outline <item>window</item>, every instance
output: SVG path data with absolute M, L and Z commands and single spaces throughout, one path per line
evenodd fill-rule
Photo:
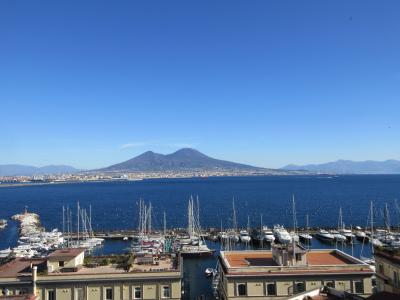
M 162 298 L 170 298 L 171 296 L 170 287 L 168 286 L 163 286 L 162 289 Z
M 297 262 L 302 260 L 302 254 L 298 253 L 296 253 L 295 258 L 296 256 L 296 260 Z
M 354 292 L 357 294 L 362 294 L 364 293 L 364 289 L 363 282 L 362 280 L 357 280 L 355 281 L 354 282 Z
M 141 299 L 142 297 L 141 292 L 142 294 L 141 287 L 135 287 L 134 290 L 134 299 Z
M 47 300 L 55 300 L 56 298 L 55 291 L 53 290 L 48 290 L 47 293 Z
M 380 274 L 384 274 L 384 268 L 383 264 L 379 264 L 379 272 Z
M 105 295 L 106 296 L 105 299 L 108 300 L 112 300 L 113 298 L 113 289 L 111 288 L 106 288 Z
M 269 296 L 275 296 L 276 294 L 276 283 L 274 282 L 270 282 L 266 283 L 266 295 Z
M 328 280 L 330 281 L 326 281 L 325 280 L 324 285 L 330 288 L 334 288 L 335 286 L 335 284 L 333 280 Z
M 294 283 L 294 294 L 301 293 L 305 291 L 305 282 L 303 281 L 298 281 Z
M 237 295 L 240 296 L 245 296 L 247 295 L 247 291 L 246 284 L 244 283 L 240 283 L 238 284 L 237 285 Z
M 74 300 L 84 300 L 84 289 L 82 288 L 75 288 L 75 296 Z
M 399 277 L 397 272 L 395 271 L 393 271 L 393 282 L 395 287 L 398 287 L 400 282 L 399 281 Z
M 65 262 L 63 261 L 59 261 L 58 263 L 59 267 L 64 267 Z

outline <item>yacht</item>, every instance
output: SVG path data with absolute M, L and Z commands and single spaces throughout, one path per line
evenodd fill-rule
M 218 234 L 218 237 L 222 240 L 227 240 L 228 238 L 228 236 L 226 232 L 222 231 Z
M 340 231 L 334 230 L 330 230 L 330 232 L 333 236 L 335 241 L 341 242 L 345 242 L 347 240 L 346 236 L 343 235 L 338 232 Z
M 292 242 L 292 237 L 283 226 L 279 225 L 275 225 L 273 231 L 276 238 L 280 243 L 284 244 L 288 244 Z
M 334 240 L 334 235 L 323 229 L 321 229 L 316 233 L 317 237 L 323 240 L 332 241 Z
M 240 233 L 240 241 L 244 243 L 249 243 L 251 240 L 251 236 L 250 238 L 249 234 L 247 230 L 241 230 Z
M 350 229 L 347 229 L 343 227 L 339 232 L 341 234 L 346 237 L 346 239 L 350 240 L 354 238 L 355 236 Z
M 301 240 L 306 241 L 310 241 L 312 240 L 312 236 L 310 234 L 306 233 L 299 233 L 298 235 Z
M 269 228 L 266 226 L 262 226 L 262 233 L 261 231 L 262 237 L 262 241 L 265 241 L 269 243 L 273 243 L 275 241 L 275 237 L 273 231 Z
M 365 232 L 360 230 L 358 230 L 355 234 L 356 238 L 359 240 L 364 241 L 362 240 L 367 239 L 367 236 Z

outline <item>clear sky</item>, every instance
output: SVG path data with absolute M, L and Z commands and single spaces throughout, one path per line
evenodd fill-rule
M 183 147 L 193 147 L 213 157 L 268 167 L 279 167 L 291 163 L 315 163 L 342 159 L 365 160 L 400 159 L 400 1 L 394 1 L 186 1 L 30 1 L 2 0 L 0 4 L 0 163 L 20 163 L 40 166 L 48 164 L 67 164 L 82 168 L 101 167 L 128 159 L 147 150 L 168 153 Z

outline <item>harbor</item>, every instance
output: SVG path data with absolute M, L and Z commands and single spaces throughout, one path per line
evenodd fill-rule
M 320 222 L 314 205 L 304 206 L 304 195 L 290 194 L 276 203 L 285 207 L 279 210 L 260 202 L 258 212 L 254 213 L 256 203 L 242 201 L 242 197 L 230 197 L 224 201 L 223 215 L 217 210 L 218 204 L 206 193 L 206 198 L 190 195 L 179 201 L 179 205 L 163 194 L 167 200 L 146 200 L 142 197 L 122 203 L 116 194 L 112 210 L 97 198 L 105 193 L 88 194 L 78 197 L 79 201 L 65 201 L 65 191 L 62 185 L 43 187 L 40 201 L 48 201 L 49 205 L 41 207 L 31 200 L 39 191 L 32 192 L 33 187 L 27 187 L 28 194 L 22 189 L 13 190 L 14 194 L 19 193 L 24 196 L 17 202 L 22 209 L 6 207 L 1 217 L 7 220 L 7 225 L 0 233 L 0 254 L 4 263 L 15 260 L 45 260 L 58 251 L 85 248 L 85 261 L 82 267 L 86 270 L 90 267 L 116 272 L 109 266 L 129 266 L 129 270 L 145 270 L 150 273 L 169 268 L 162 262 L 181 257 L 182 299 L 215 299 L 220 291 L 221 284 L 217 284 L 220 274 L 218 263 L 222 253 L 249 253 L 255 251 L 268 255 L 280 247 L 292 249 L 294 244 L 298 252 L 338 251 L 355 258 L 374 269 L 374 248 L 396 247 L 399 240 L 399 230 L 396 206 L 376 201 L 367 201 L 356 215 L 346 204 L 330 205 L 330 218 Z M 165 188 L 166 182 L 137 182 L 128 184 L 120 182 L 116 187 L 113 183 L 99 185 L 102 190 L 147 187 Z M 67 194 L 77 188 L 81 191 L 84 185 L 70 185 Z M 57 197 L 57 201 L 46 200 L 51 194 L 49 188 Z M 93 185 L 87 184 L 86 189 L 92 192 Z M 200 181 L 201 185 L 209 185 L 209 181 Z M 315 179 L 324 184 L 326 179 Z M 276 211 L 284 211 L 280 217 Z
M 164 213 L 163 228 L 152 228 L 153 209 L 151 203 L 140 200 L 138 214 L 139 223 L 137 229 L 109 231 L 93 231 L 91 227 L 92 217 L 89 207 L 89 213 L 77 203 L 76 210 L 63 208 L 63 227 L 60 231 L 56 228 L 46 230 L 41 224 L 39 215 L 26 209 L 23 213 L 14 215 L 11 219 L 19 224 L 17 245 L 0 250 L 0 258 L 6 262 L 11 259 L 22 258 L 37 259 L 44 258 L 61 249 L 85 249 L 86 255 L 92 264 L 98 265 L 106 260 L 129 256 L 142 265 L 154 265 L 150 270 L 155 270 L 160 257 L 183 257 L 183 282 L 182 289 L 183 299 L 218 299 L 218 286 L 219 274 L 217 258 L 221 253 L 240 251 L 271 251 L 277 246 L 288 247 L 296 245 L 305 251 L 321 251 L 317 249 L 337 250 L 357 258 L 374 270 L 373 248 L 386 246 L 397 247 L 400 237 L 399 231 L 394 227 L 374 227 L 372 219 L 370 227 L 355 226 L 347 229 L 341 222 L 338 226 L 320 228 L 277 225 L 269 227 L 264 224 L 261 216 L 259 227 L 238 228 L 236 221 L 237 215 L 233 200 L 232 204 L 231 228 L 209 228 L 201 227 L 200 217 L 200 205 L 198 199 L 189 197 L 187 209 L 187 228 L 167 228 L 167 219 Z M 296 215 L 295 202 L 293 199 L 293 224 L 296 225 Z M 339 209 L 339 221 L 341 218 L 341 209 Z M 72 218 L 72 211 L 77 212 Z M 194 287 L 192 280 L 196 280 Z

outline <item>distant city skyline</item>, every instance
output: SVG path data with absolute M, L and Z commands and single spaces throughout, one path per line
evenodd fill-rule
M 307 1 L 293 3 L 281 1 L 237 1 L 204 1 L 196 3 L 183 1 L 134 2 L 124 1 L 113 3 L 102 1 L 34 2 L 2 1 L 0 8 L 0 164 L 22 164 L 38 166 L 64 164 L 83 169 L 100 168 L 129 159 L 148 150 L 165 154 L 186 147 L 194 148 L 212 157 L 268 168 L 279 168 L 289 164 L 301 165 L 346 159 L 358 161 L 400 159 L 400 117 L 400 21 L 398 14 L 400 3 L 396 1 L 337 1 L 330 3 Z

